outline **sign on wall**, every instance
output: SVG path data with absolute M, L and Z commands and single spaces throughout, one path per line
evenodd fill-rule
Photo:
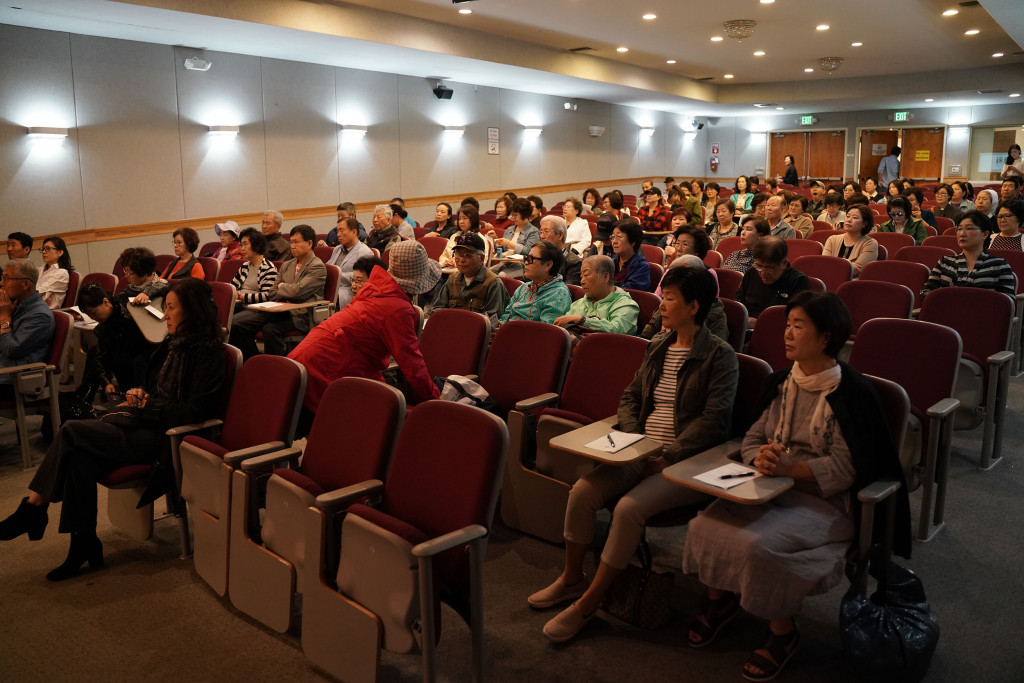
M 930 150 L 915 150 L 915 161 L 930 161 Z
M 720 143 L 716 142 L 712 142 L 714 143 L 711 143 L 711 154 L 716 155 L 720 153 Z
M 872 143 L 872 156 L 886 156 L 887 151 L 885 143 Z
M 962 167 L 960 164 L 954 164 L 949 166 L 949 175 L 953 176 L 957 176 L 961 175 Z
M 487 153 L 490 155 L 499 155 L 500 133 L 499 128 L 495 127 L 490 127 L 487 129 L 488 137 L 488 146 Z

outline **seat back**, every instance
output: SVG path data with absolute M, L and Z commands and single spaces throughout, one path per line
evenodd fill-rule
M 936 226 L 937 230 L 939 230 L 940 234 L 944 234 L 946 230 L 954 228 L 954 224 L 953 220 L 942 216 L 935 216 Z
M 909 318 L 914 306 L 915 295 L 906 285 L 874 280 L 857 280 L 841 284 L 835 292 L 847 307 L 852 320 L 852 334 L 856 334 L 862 324 L 873 318 Z
M 385 483 L 382 511 L 414 527 L 428 537 L 436 537 L 475 524 L 490 528 L 501 480 L 509 439 L 507 427 L 501 419 L 476 407 L 445 401 L 427 401 L 410 410 L 398 439 Z M 449 551 L 436 560 L 437 578 L 443 584 L 464 592 L 468 589 L 469 558 L 461 547 Z M 448 440 L 437 436 L 458 434 L 458 447 L 454 449 Z
M 523 281 L 505 276 L 500 276 L 502 283 L 505 287 L 509 297 L 513 296 L 518 288 L 524 284 Z
M 666 270 L 662 266 L 655 263 L 650 263 L 650 290 L 652 293 L 656 291 L 660 284 Z
M 827 229 L 815 229 L 807 236 L 806 240 L 812 240 L 824 245 L 828 238 L 838 234 L 842 234 L 842 231 L 829 228 Z
M 923 299 L 918 320 L 944 325 L 953 329 L 959 334 L 963 345 L 962 353 L 981 366 L 985 372 L 987 382 L 989 366 L 987 360 L 991 355 L 1008 349 L 1014 308 L 1013 299 L 997 291 L 976 287 L 944 287 L 932 291 Z
M 808 276 L 815 277 L 823 281 L 829 291 L 835 291 L 841 283 L 851 281 L 854 273 L 852 263 L 845 259 L 833 256 L 814 255 L 812 256 L 802 256 L 791 261 L 794 268 Z
M 827 288 L 825 284 L 821 279 L 812 276 L 808 276 L 808 289 L 811 291 L 822 294 L 827 292 Z
M 545 393 L 560 393 L 569 357 L 571 343 L 569 333 L 561 327 L 534 321 L 511 321 L 502 325 L 494 335 L 483 371 L 479 382 L 498 403 L 502 415 L 506 415 L 518 401 Z M 524 350 L 529 350 L 529 361 L 524 364 Z
M 426 236 L 429 231 L 427 227 L 414 227 L 413 230 L 415 239 L 418 240 Z M 480 218 L 483 220 L 483 217 Z
M 859 280 L 861 282 L 874 280 L 900 284 L 910 289 L 915 298 L 915 306 L 921 290 L 922 290 L 930 272 L 929 268 L 919 263 L 910 261 L 890 260 L 888 261 L 877 261 L 866 264 L 862 270 Z
M 821 221 L 816 219 L 812 219 L 812 233 L 822 231 L 831 231 L 836 232 L 832 225 L 826 221 Z
M 661 303 L 661 299 L 653 293 L 641 290 L 629 289 L 624 289 L 638 305 L 639 309 L 637 328 L 637 335 L 642 332 Z
M 889 318 L 877 318 L 865 322 L 860 328 L 850 356 L 850 365 L 865 374 L 875 375 L 899 384 L 907 391 L 912 407 L 919 418 L 923 417 L 930 406 L 941 400 L 952 396 L 962 348 L 960 336 L 953 328 L 924 321 Z M 898 348 L 894 348 L 894 340 L 898 340 Z
M 767 380 L 772 371 L 771 366 L 764 360 L 747 354 L 737 353 L 737 358 L 739 366 L 739 375 L 736 395 L 733 408 L 732 425 L 732 436 L 741 438 L 760 416 L 757 412 L 758 403 Z
M 616 414 L 621 397 L 626 387 L 633 379 L 643 360 L 648 348 L 648 341 L 635 336 L 611 333 L 587 334 L 575 348 L 558 406 L 565 410 L 584 415 L 595 421 L 601 420 Z
M 1024 290 L 1024 251 L 996 249 L 987 251 L 990 255 L 1002 258 L 1007 262 L 1017 277 L 1017 286 L 1016 293 L 1021 294 Z
M 897 453 L 902 453 L 908 427 L 908 422 L 910 414 L 910 401 L 907 392 L 898 384 L 889 380 L 871 375 L 867 375 L 873 386 L 878 396 L 887 425 Z
M 758 317 L 750 339 L 749 354 L 767 362 L 773 370 L 778 370 L 792 365 L 792 361 L 786 358 L 784 336 L 787 317 L 785 306 L 779 305 L 767 308 Z
M 217 282 L 231 283 L 240 268 L 245 262 L 244 260 L 238 259 L 224 261 L 220 264 L 217 275 Z
M 326 264 L 330 258 L 333 253 L 335 247 L 323 246 L 314 247 L 314 255 Z
M 207 282 L 212 282 L 217 280 L 220 264 L 217 260 L 213 258 L 201 256 L 197 258 L 204 271 L 204 280 Z
M 581 286 L 568 284 L 567 286 L 570 292 L 572 301 L 576 301 L 584 297 L 585 295 L 584 291 Z
M 922 246 L 930 246 L 941 247 L 952 250 L 956 253 L 960 253 L 963 251 L 959 244 L 958 239 L 956 235 L 944 235 L 929 236 L 922 242 Z
M 808 239 L 796 238 L 785 239 L 788 251 L 788 259 L 791 260 L 804 256 L 814 256 L 821 255 L 823 250 L 823 245 L 817 241 Z
M 930 271 L 942 257 L 956 255 L 953 250 L 942 247 L 920 245 L 922 246 L 908 246 L 900 248 L 895 254 L 893 258 L 895 260 L 910 261 L 919 263 L 926 266 Z
M 77 303 L 77 295 L 78 295 L 81 278 L 80 273 L 74 270 L 69 270 L 69 281 L 65 296 L 60 306 L 62 308 L 73 306 Z
M 723 298 L 734 299 L 739 288 L 743 278 L 743 274 L 735 270 L 720 268 L 713 268 L 718 278 L 719 288 L 719 296 Z
M 162 275 L 169 265 L 178 258 L 172 254 L 158 254 L 156 257 L 156 267 L 155 271 L 157 275 Z
M 303 452 L 302 472 L 328 492 L 371 479 L 383 480 L 406 415 L 406 402 L 402 393 L 385 383 L 363 378 L 347 377 L 336 380 L 329 385 L 322 398 Z M 361 415 L 367 418 L 359 428 L 347 431 L 344 439 L 338 439 L 338 421 Z
M 447 246 L 448 240 L 439 236 L 425 236 L 416 240 L 424 246 L 430 259 L 438 261 Z
M 429 373 L 431 377 L 445 377 L 455 374 L 461 375 L 480 374 L 489 339 L 490 325 L 486 316 L 464 309 L 439 309 L 432 314 L 423 330 L 419 345 Z
M 720 296 L 719 299 L 722 303 L 725 311 L 727 323 L 729 331 L 729 342 L 732 347 L 737 353 L 741 352 L 746 339 L 746 334 L 748 327 L 749 316 L 745 305 L 730 298 Z
M 326 265 L 326 276 L 324 289 L 322 298 L 327 301 L 332 302 L 336 299 L 337 295 L 340 277 L 340 268 L 334 265 Z
M 718 243 L 714 250 L 721 254 L 722 259 L 726 259 L 730 254 L 743 248 L 740 237 L 736 236 L 732 236 L 721 239 Z
M 114 275 L 107 273 L 89 273 L 82 278 L 80 287 L 78 291 L 79 295 L 88 285 L 96 284 L 111 296 L 115 295 L 115 291 L 119 280 Z M 79 304 L 78 297 L 74 299 L 75 305 Z M 73 300 L 65 299 L 69 303 Z
M 874 232 L 869 235 L 877 241 L 879 245 L 885 247 L 890 253 L 894 254 L 902 248 L 915 245 L 914 237 L 906 233 L 886 232 Z
M 286 357 L 267 355 L 259 355 L 251 358 L 243 365 L 236 378 L 224 420 L 221 443 L 227 450 L 231 451 L 267 442 L 280 441 L 289 447 L 293 439 L 299 412 L 306 386 L 306 371 L 302 365 Z
M 703 261 L 708 268 L 720 268 L 725 258 L 721 254 L 721 253 L 715 250 L 709 250 L 705 256 Z
M 111 272 L 114 276 L 120 278 L 124 276 L 124 269 L 121 258 L 119 255 L 117 259 L 116 259 Z
M 216 255 L 222 247 L 220 240 L 205 243 L 196 251 L 197 255 L 205 257 L 215 257 Z
M 657 246 L 645 244 L 642 244 L 641 247 L 643 255 L 650 264 L 664 265 L 665 258 L 665 254 L 664 250 Z
M 67 360 L 67 351 L 70 346 L 74 320 L 70 314 L 59 311 L 53 311 L 55 327 L 53 336 L 45 362 L 58 368 L 58 372 L 62 373 L 65 368 Z
M 236 291 L 234 286 L 230 284 L 218 281 L 214 281 L 209 283 L 212 293 L 213 300 L 217 309 L 218 316 L 218 320 L 225 332 L 230 332 L 235 305 Z

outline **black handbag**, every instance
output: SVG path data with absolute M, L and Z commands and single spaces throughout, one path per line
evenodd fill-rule
M 874 683 L 887 682 L 912 683 L 920 680 L 925 676 L 939 639 L 939 626 L 927 600 L 921 580 L 912 572 L 890 561 L 884 561 L 881 545 L 875 545 L 857 567 L 855 580 L 843 599 L 840 608 L 840 633 L 843 647 L 861 677 Z M 860 589 L 859 582 L 874 557 L 878 582 L 876 592 L 869 597 Z
M 631 564 L 617 576 L 605 598 L 602 609 L 612 616 L 631 625 L 647 630 L 652 630 L 662 627 L 671 620 L 673 613 L 670 602 L 674 584 L 674 574 L 670 572 L 660 573 L 653 570 L 650 548 L 645 538 L 637 549 L 640 566 Z

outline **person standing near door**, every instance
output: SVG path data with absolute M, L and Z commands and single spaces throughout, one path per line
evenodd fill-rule
M 784 164 L 786 164 L 786 171 L 780 182 L 796 187 L 799 186 L 799 175 L 795 166 L 795 162 L 792 155 L 786 155 L 784 158 Z
M 887 187 L 888 183 L 899 178 L 900 163 L 899 158 L 902 149 L 898 146 L 893 146 L 890 152 L 890 155 L 883 158 L 878 167 L 878 173 L 880 185 Z

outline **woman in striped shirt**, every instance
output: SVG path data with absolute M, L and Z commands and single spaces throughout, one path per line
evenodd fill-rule
M 990 255 L 984 249 L 984 244 L 992 229 L 990 220 L 982 211 L 972 210 L 962 215 L 956 233 L 959 246 L 964 250 L 961 254 L 943 257 L 934 267 L 921 293 L 922 297 L 938 287 L 982 287 L 1002 292 L 1011 297 L 1015 295 L 1014 280 L 1012 269 L 1004 259 Z
M 731 414 L 738 381 L 738 360 L 728 343 L 712 335 L 703 323 L 717 292 L 715 282 L 708 270 L 675 267 L 662 280 L 663 300 L 660 308 L 664 324 L 671 332 L 652 343 L 638 372 L 619 402 L 618 417 L 620 431 L 638 433 L 663 445 L 657 458 L 618 467 L 602 464 L 575 483 L 570 491 L 565 520 L 566 562 L 563 572 L 550 586 L 528 597 L 533 608 L 545 608 L 575 600 L 572 605 L 546 624 L 543 633 L 553 642 L 569 641 L 591 619 L 614 580 L 628 564 L 639 543 L 648 517 L 666 510 L 703 501 L 704 495 L 668 482 L 660 474 L 665 467 L 721 443 L 729 438 Z M 617 497 L 609 535 L 592 583 L 582 570 L 583 560 L 593 541 L 597 511 Z
M 276 292 L 277 270 L 273 263 L 264 256 L 267 245 L 266 237 L 256 228 L 248 228 L 240 235 L 240 244 L 245 261 L 231 281 L 236 290 L 236 310 L 248 305 L 271 300 Z

